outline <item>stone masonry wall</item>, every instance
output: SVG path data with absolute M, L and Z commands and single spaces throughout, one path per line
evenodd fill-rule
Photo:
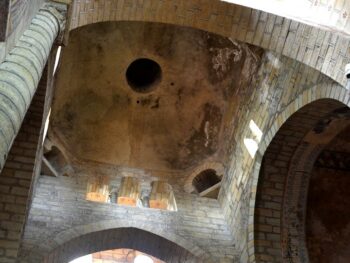
M 30 201 L 30 195 L 33 177 L 34 177 L 38 159 L 40 159 L 37 153 L 40 153 L 42 138 L 43 116 L 44 110 L 47 79 L 47 75 L 44 73 L 19 132 L 14 142 L 4 167 L 0 176 L 0 262 L 4 262 L 9 263 L 14 262 L 17 255 L 28 208 Z
M 254 247 L 254 218 L 255 196 L 261 160 L 266 149 L 279 128 L 287 118 L 307 103 L 322 98 L 334 98 L 350 105 L 349 93 L 340 85 L 320 74 L 319 70 L 340 83 L 345 84 L 343 68 L 349 61 L 349 40 L 333 33 L 259 11 L 227 4 L 220 1 L 204 1 L 200 3 L 192 1 L 98 1 L 82 0 L 76 2 L 72 28 L 99 21 L 118 20 L 136 20 L 173 23 L 207 30 L 270 49 L 305 63 L 318 70 L 312 69 L 293 60 L 271 53 L 267 54 L 255 86 L 244 94 L 239 95 L 244 97 L 239 114 L 232 126 L 236 128 L 232 145 L 232 161 L 223 182 L 224 186 L 220 195 L 220 201 L 242 262 L 255 262 Z M 72 202 L 86 189 L 78 181 L 74 184 L 82 190 L 70 189 L 61 182 L 63 186 L 57 185 L 52 188 L 51 183 L 64 179 L 50 178 L 50 183 L 41 182 L 38 192 L 43 191 L 42 196 L 35 197 L 33 208 L 33 216 L 29 221 L 24 243 L 23 258 L 35 262 L 43 254 L 73 237 L 99 229 L 114 226 L 118 213 L 128 214 L 135 224 L 146 215 L 144 227 L 158 226 L 153 231 L 159 231 L 160 222 L 149 220 L 155 215 L 147 210 L 114 206 L 107 204 L 96 205 L 78 198 L 77 209 Z M 202 255 L 201 248 L 213 254 L 218 253 L 219 244 L 207 236 L 214 237 L 215 228 L 206 233 L 188 230 L 189 226 L 199 216 L 194 212 L 187 211 L 201 206 L 194 199 L 189 201 L 177 197 L 179 212 L 175 222 L 182 222 L 172 225 L 163 225 L 161 233 L 186 245 L 186 237 L 193 235 L 195 239 L 195 248 L 189 245 L 188 249 L 199 252 L 193 254 Z M 263 133 L 263 137 L 259 145 L 259 150 L 254 158 L 250 157 L 242 140 L 251 136 L 249 125 L 250 120 L 254 120 Z M 204 212 L 196 224 L 206 225 L 212 221 L 208 214 L 222 214 L 216 203 L 209 212 Z M 162 218 L 161 222 L 173 222 L 175 217 L 167 216 L 167 212 L 158 212 L 157 217 Z M 58 202 L 65 204 L 69 215 L 57 206 Z M 51 229 L 46 235 L 40 226 L 46 226 Z M 220 216 L 220 224 L 226 227 L 224 219 Z M 103 222 L 94 224 L 99 217 Z M 225 229 L 225 236 L 230 239 Z M 60 195 L 66 193 L 67 198 Z M 210 204 L 206 201 L 203 206 Z
M 25 232 L 23 242 L 23 248 L 21 252 L 21 262 L 38 262 L 52 250 L 74 238 L 93 232 L 124 227 L 133 227 L 153 233 L 169 240 L 186 249 L 194 255 L 209 262 L 218 262 L 226 258 L 231 262 L 234 255 L 233 243 L 230 232 L 217 200 L 195 197 L 197 196 L 175 192 L 178 211 L 176 212 L 146 208 L 120 206 L 116 204 L 108 204 L 85 201 L 87 177 L 79 176 L 75 178 L 61 177 L 56 178 L 52 177 L 40 176 Z
M 237 5 L 223 1 L 215 0 L 160 0 L 138 1 L 114 0 L 76 0 L 74 4 L 74 8 L 71 25 L 71 29 L 97 22 L 110 21 L 139 21 L 167 23 L 197 28 L 261 47 L 281 54 L 306 64 L 320 71 L 340 83 L 345 85 L 344 72 L 345 64 L 350 63 L 350 40 L 348 36 L 308 25 L 279 16 L 250 8 Z M 346 28 L 349 28 L 350 21 L 348 19 Z
M 28 1 L 20 0 L 1 0 L 4 2 L 8 1 L 10 6 L 5 8 L 9 9 L 9 14 L 6 13 L 6 19 L 5 27 L 1 27 L 1 18 L 0 21 L 0 30 L 4 30 L 4 32 L 0 32 L 0 64 L 7 54 L 14 46 L 24 31 L 26 30 L 32 19 L 39 9 L 44 3 L 44 0 L 32 0 Z M 3 39 L 1 39 L 1 35 L 3 35 Z M 0 14 L 5 14 L 0 11 Z M 0 7 L 1 8 L 2 3 Z
M 255 262 L 255 251 L 254 218 L 255 196 L 261 160 L 262 156 L 274 135 L 286 119 L 304 105 L 320 98 L 329 98 L 340 99 L 349 104 L 349 96 L 345 89 L 335 83 L 317 71 L 290 59 L 268 52 L 263 59 L 263 63 L 255 82 L 250 91 L 242 91 L 240 95 L 243 102 L 239 108 L 238 117 L 233 121 L 232 160 L 225 176 L 219 200 L 221 205 L 221 210 L 216 200 L 197 199 L 192 196 L 175 193 L 179 212 L 175 214 L 167 214 L 172 212 L 136 208 L 120 207 L 116 205 L 91 203 L 83 200 L 86 183 L 77 179 L 42 177 L 34 203 L 26 231 L 21 257 L 28 262 L 38 262 L 39 258 L 43 255 L 72 238 L 95 231 L 124 226 L 140 227 L 139 220 L 142 220 L 142 228 L 165 237 L 187 248 L 194 254 L 205 258 L 216 257 L 232 257 L 240 254 L 240 262 Z M 259 146 L 259 150 L 253 159 L 249 154 L 242 139 L 253 137 L 249 127 L 250 119 L 254 121 L 264 134 Z M 214 225 L 210 217 L 214 215 L 218 216 L 219 225 Z M 126 214 L 131 223 L 121 223 Z M 78 200 L 77 209 L 73 206 L 73 200 Z M 116 213 L 120 213 L 120 221 L 116 220 Z M 75 185 L 76 188 L 69 190 L 68 185 Z M 221 234 L 213 235 L 218 229 Z M 49 183 L 44 182 L 49 179 Z M 152 220 L 158 218 L 156 222 Z
M 282 240 L 289 238 L 281 236 L 282 230 L 282 219 L 282 212 L 288 208 L 283 206 L 287 178 L 290 164 L 293 157 L 305 134 L 311 130 L 322 117 L 333 110 L 343 106 L 340 102 L 333 100 L 319 100 L 308 105 L 297 112 L 283 125 L 274 138 L 265 153 L 259 179 L 258 188 L 255 211 L 255 245 L 256 249 L 255 257 L 258 262 L 282 262 L 287 256 L 290 261 L 294 252 L 284 251 L 284 258 L 282 258 Z M 305 158 L 302 154 L 298 152 L 299 158 Z M 298 195 L 294 190 L 294 199 Z M 307 175 L 303 174 L 304 178 Z M 302 192 L 302 187 L 299 188 Z
M 256 79 L 256 83 L 244 94 L 239 94 L 243 97 L 237 116 L 232 124 L 234 137 L 231 143 L 232 147 L 231 154 L 232 158 L 222 182 L 223 187 L 219 197 L 222 207 L 232 231 L 237 250 L 241 253 L 240 262 L 255 262 L 254 251 L 254 214 L 256 189 L 262 157 L 267 147 L 277 131 L 286 120 L 290 116 L 304 105 L 321 98 L 332 98 L 344 101 L 345 104 L 349 104 L 349 95 L 346 89 L 338 85 L 319 72 L 295 61 L 271 52 L 266 54 L 263 59 L 263 63 Z M 244 143 L 244 139 L 254 137 L 249 126 L 252 119 L 263 133 L 262 138 L 258 145 L 258 150 L 253 159 L 249 154 L 247 148 Z
M 237 250 L 241 253 L 240 262 L 255 262 L 254 251 L 254 210 L 256 189 L 262 155 L 278 129 L 288 117 L 300 108 L 310 102 L 322 98 L 332 98 L 342 100 L 345 104 L 349 104 L 349 95 L 345 89 L 320 73 L 321 72 L 344 85 L 346 80 L 344 76 L 344 65 L 350 62 L 349 46 L 350 42 L 347 36 L 294 21 L 264 12 L 219 1 L 160 1 L 156 0 L 144 2 L 130 1 L 108 1 L 81 0 L 75 2 L 71 26 L 72 29 L 93 23 L 104 21 L 143 21 L 168 23 L 192 27 L 212 32 L 274 51 L 267 54 L 256 83 L 252 88 L 239 94 L 242 98 L 238 116 L 232 124 L 234 137 L 232 141 L 232 160 L 224 179 L 220 199 L 222 207 L 232 231 Z M 252 159 L 243 143 L 243 139 L 253 137 L 249 128 L 250 119 L 254 121 L 263 133 L 258 152 Z M 286 56 L 282 58 L 279 54 Z
M 82 254 L 88 254 L 92 251 L 100 251 L 109 248 L 116 248 L 131 247 L 140 251 L 143 251 L 148 254 L 152 254 L 156 257 L 163 260 L 162 262 L 171 263 L 197 263 L 202 261 L 194 256 L 184 248 L 170 241 L 152 233 L 135 228 L 119 228 L 115 229 L 111 229 L 100 231 L 96 233 L 92 233 L 75 238 L 54 250 L 48 257 L 46 257 L 43 263 L 69 263 L 73 255 Z M 113 260 L 113 262 L 109 261 L 109 263 L 114 263 L 118 262 Z M 95 260 L 96 263 L 101 261 Z M 128 261 L 129 262 L 135 262 L 133 261 Z

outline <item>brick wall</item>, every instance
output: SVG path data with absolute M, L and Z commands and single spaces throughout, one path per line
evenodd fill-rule
M 287 207 L 283 207 L 287 176 L 290 169 L 290 165 L 293 157 L 304 136 L 313 128 L 320 119 L 328 113 L 337 108 L 342 107 L 342 103 L 332 100 L 319 100 L 308 105 L 297 112 L 282 126 L 273 139 L 265 153 L 259 180 L 257 192 L 255 212 L 255 243 L 256 249 L 255 258 L 257 262 L 282 262 L 287 258 L 291 258 L 294 252 L 289 252 L 285 251 L 285 255 L 282 257 L 282 240 L 286 238 L 281 236 L 282 232 L 282 217 L 283 209 L 287 209 Z M 294 198 L 298 197 L 297 191 L 303 189 L 294 190 L 291 197 Z M 302 159 L 302 153 L 297 153 Z
M 33 180 L 40 156 L 41 149 L 43 118 L 45 103 L 47 80 L 46 69 L 34 96 L 18 134 L 9 153 L 6 163 L 0 175 L 0 240 L 0 262 L 14 262 L 19 249 L 20 241 L 30 201 L 30 196 Z
M 332 29 L 335 32 L 340 32 L 345 35 L 350 35 L 350 19 L 349 14 L 350 4 L 348 1 L 340 0 L 304 0 L 300 1 L 280 0 L 270 0 L 267 4 L 261 1 L 230 0 L 224 0 L 227 2 L 231 2 L 241 4 L 252 8 L 287 17 L 307 24 L 316 25 L 317 27 L 324 28 L 328 30 Z
M 233 129 L 233 134 L 231 154 L 232 158 L 227 167 L 226 174 L 223 179 L 221 192 L 219 198 L 228 223 L 231 227 L 237 250 L 241 253 L 241 262 L 255 262 L 254 253 L 254 219 L 255 197 L 261 161 L 263 155 L 267 147 L 276 133 L 289 116 L 305 105 L 320 98 L 333 98 L 341 101 L 345 104 L 350 105 L 350 98 L 347 90 L 338 85 L 317 71 L 297 62 L 274 53 L 267 53 L 263 59 L 263 63 L 255 82 L 251 87 L 250 91 L 243 94 L 242 103 L 232 125 Z M 254 158 L 250 156 L 244 143 L 244 139 L 252 137 L 249 124 L 252 119 L 261 130 L 263 135 L 258 147 L 258 151 Z

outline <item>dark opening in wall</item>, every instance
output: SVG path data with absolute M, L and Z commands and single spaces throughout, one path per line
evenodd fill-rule
M 215 170 L 212 169 L 208 169 L 201 172 L 194 178 L 192 183 L 194 187 L 198 193 L 201 193 L 206 190 L 212 187 L 217 184 L 221 181 L 220 177 L 218 176 Z
M 134 91 L 143 93 L 152 91 L 156 84 L 160 81 L 161 77 L 161 69 L 160 65 L 156 62 L 150 59 L 145 58 L 141 58 L 134 61 L 130 64 L 126 72 L 126 77 L 129 85 Z

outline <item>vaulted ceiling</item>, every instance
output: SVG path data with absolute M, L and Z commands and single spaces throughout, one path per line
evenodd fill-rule
M 56 81 L 56 89 L 52 112 L 51 133 L 69 155 L 81 160 L 135 168 L 171 171 L 178 171 L 198 166 L 205 161 L 222 161 L 225 157 L 228 136 L 235 109 L 239 103 L 239 93 L 246 92 L 259 65 L 263 50 L 206 32 L 188 28 L 154 23 L 128 22 L 108 22 L 95 24 L 77 29 L 71 32 L 69 45 L 65 48 Z M 160 71 L 153 84 L 140 91 L 131 87 L 126 75 L 127 70 L 131 63 L 140 58 L 150 59 L 160 66 Z M 146 71 L 151 75 L 150 66 L 146 65 Z

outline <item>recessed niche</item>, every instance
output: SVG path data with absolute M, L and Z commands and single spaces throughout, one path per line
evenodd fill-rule
M 202 171 L 193 179 L 192 184 L 197 193 L 202 197 L 217 198 L 220 189 L 221 183 L 221 177 L 217 175 L 216 171 L 213 169 L 207 169 Z
M 129 66 L 126 72 L 126 77 L 129 85 L 134 91 L 142 93 L 146 93 L 152 91 L 160 81 L 161 79 L 162 72 L 161 68 L 159 64 L 153 60 L 145 58 L 141 58 L 132 62 Z

